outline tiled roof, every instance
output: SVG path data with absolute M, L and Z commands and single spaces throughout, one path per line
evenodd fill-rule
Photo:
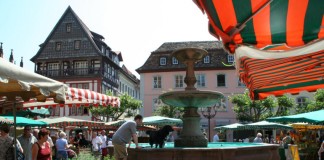
M 162 44 L 157 50 L 153 51 L 154 52 L 163 52 L 172 51 L 183 48 L 192 47 L 204 49 L 206 50 L 211 49 L 221 49 L 223 48 L 223 44 L 221 42 L 217 41 L 191 41 L 187 42 L 167 42 Z
M 126 76 L 127 76 L 136 83 L 139 83 L 141 81 L 130 71 L 129 71 L 125 65 L 122 65 L 121 69 L 122 67 L 121 71 L 123 71 Z
M 195 67 L 195 70 L 207 70 L 234 69 L 234 67 L 225 65 L 223 63 L 227 64 L 228 60 L 227 56 L 228 54 L 222 47 L 222 43 L 218 41 L 193 41 L 189 42 L 167 42 L 162 44 L 157 50 L 153 51 L 149 57 L 146 61 L 143 66 L 142 66 L 136 70 L 138 73 L 151 72 L 166 72 L 170 71 L 183 70 L 185 69 L 185 65 L 180 62 L 177 64 L 173 64 L 171 55 L 173 51 L 178 49 L 190 47 L 194 47 L 198 48 L 205 49 L 210 57 L 210 63 L 203 63 L 203 61 L 198 62 Z M 160 65 L 160 58 L 166 57 L 166 65 Z

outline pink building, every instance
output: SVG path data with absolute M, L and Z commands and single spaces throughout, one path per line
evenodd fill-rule
M 158 98 L 161 93 L 172 91 L 183 90 L 187 86 L 184 82 L 185 74 L 185 65 L 178 62 L 178 60 L 170 56 L 172 52 L 178 49 L 188 47 L 197 47 L 202 48 L 208 51 L 208 55 L 200 62 L 197 63 L 195 67 L 195 71 L 197 82 L 195 87 L 199 90 L 209 90 L 222 92 L 226 99 L 219 105 L 217 114 L 215 118 L 211 119 L 210 127 L 211 131 L 211 138 L 214 134 L 213 127 L 235 123 L 237 121 L 233 109 L 233 104 L 228 101 L 228 96 L 235 94 L 240 94 L 244 92 L 245 88 L 244 84 L 240 82 L 236 73 L 234 66 L 228 65 L 234 63 L 234 56 L 228 54 L 223 50 L 221 42 L 215 41 L 202 41 L 200 42 L 167 42 L 161 45 L 157 50 L 153 51 L 143 66 L 142 66 L 136 70 L 140 75 L 140 79 L 141 83 L 140 88 L 141 98 L 143 102 L 144 108 L 141 112 L 144 116 L 152 116 L 153 111 L 162 103 Z M 208 134 L 208 120 L 202 116 L 201 121 L 202 126 Z

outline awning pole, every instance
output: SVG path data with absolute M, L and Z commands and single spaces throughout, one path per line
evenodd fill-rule
M 14 101 L 13 110 L 14 124 L 14 141 L 13 139 L 14 143 L 13 142 L 14 146 L 14 158 L 15 160 L 17 156 L 15 155 L 17 154 L 16 149 L 17 145 L 16 142 L 17 138 L 16 131 L 16 106 L 17 102 L 16 104 L 16 98 Z

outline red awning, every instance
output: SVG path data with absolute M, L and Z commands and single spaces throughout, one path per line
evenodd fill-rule
M 53 107 L 63 107 L 67 105 L 69 107 L 75 106 L 78 107 L 83 106 L 87 107 L 91 105 L 97 107 L 100 105 L 103 106 L 108 106 L 119 107 L 120 103 L 119 97 L 109 96 L 103 94 L 88 90 L 84 89 L 72 88 L 68 88 L 68 90 L 66 93 L 66 100 L 64 104 L 55 103 L 53 98 L 47 98 L 45 102 L 39 102 L 38 103 L 36 99 L 30 99 L 30 100 L 23 103 L 23 109 L 27 109 L 28 108 L 32 109 L 36 108 L 40 109 L 42 107 L 46 108 Z
M 68 98 L 71 99 L 88 100 L 89 102 L 94 104 L 94 106 L 102 105 L 103 106 L 108 106 L 119 107 L 120 105 L 120 101 L 118 97 L 110 96 L 92 91 L 85 89 L 72 88 L 68 88 L 67 95 Z
M 193 0 L 203 12 L 207 14 L 209 21 L 209 29 L 212 34 L 223 41 L 225 47 L 233 53 L 238 46 L 247 44 L 252 45 L 256 48 L 262 48 L 268 45 L 286 45 L 289 47 L 303 46 L 315 40 L 324 38 L 324 1 L 318 0 Z

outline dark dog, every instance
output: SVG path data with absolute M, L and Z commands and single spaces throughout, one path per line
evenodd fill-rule
M 151 146 L 151 148 L 153 148 L 153 144 L 155 144 L 155 147 L 156 149 L 159 144 L 159 148 L 163 148 L 164 144 L 165 141 L 167 136 L 168 136 L 170 132 L 174 131 L 170 125 L 165 125 L 165 126 L 160 129 L 161 130 L 153 131 L 146 131 L 146 134 L 150 135 L 149 136 L 149 143 Z

